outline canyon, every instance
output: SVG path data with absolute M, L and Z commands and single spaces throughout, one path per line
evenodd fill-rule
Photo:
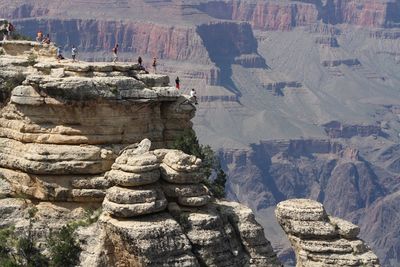
M 378 255 L 383 266 L 397 266 L 400 261 L 400 242 L 398 235 L 400 152 L 398 145 L 400 129 L 399 66 L 400 28 L 400 2 L 395 0 L 363 1 L 346 0 L 280 1 L 243 0 L 149 1 L 62 1 L 0 0 L 0 17 L 12 20 L 19 31 L 34 38 L 38 29 L 50 33 L 54 41 L 63 48 L 68 57 L 71 45 L 77 45 L 80 58 L 92 61 L 111 60 L 111 47 L 118 41 L 121 46 L 120 58 L 124 61 L 135 61 L 139 55 L 144 58 L 145 66 L 150 68 L 151 57 L 159 58 L 159 72 L 168 75 L 172 81 L 179 75 L 183 93 L 196 88 L 200 103 L 193 123 L 201 142 L 218 150 L 223 166 L 230 178 L 227 185 L 228 197 L 251 207 L 281 259 L 291 263 L 294 257 L 272 211 L 278 202 L 290 198 L 310 198 L 322 202 L 329 213 L 347 219 L 360 226 L 360 237 L 366 241 Z M 116 129 L 111 127 L 107 135 L 118 140 L 140 141 L 133 133 L 114 137 Z M 32 140 L 36 129 L 31 128 L 21 138 Z M 157 134 L 164 118 L 159 118 L 151 133 Z M 150 138 L 155 143 L 169 142 L 173 132 L 170 139 L 161 141 L 160 136 Z M 47 140 L 58 133 L 49 133 Z M 32 80 L 35 84 L 43 82 Z

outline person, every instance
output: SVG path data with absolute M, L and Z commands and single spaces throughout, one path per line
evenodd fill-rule
M 141 70 L 143 66 L 142 65 L 143 62 L 141 56 L 138 57 L 138 63 Z
M 61 47 L 58 47 L 57 50 L 57 59 L 59 63 L 61 59 L 62 61 L 64 58 L 62 55 L 62 51 Z
M 194 88 L 192 88 L 190 92 L 190 97 L 196 105 L 198 104 L 197 99 L 197 97 L 196 92 Z
M 76 45 L 73 45 L 71 51 L 72 59 L 74 63 L 76 61 L 77 49 L 75 46 Z
M 4 36 L 4 40 L 10 40 L 11 38 L 12 33 L 14 30 L 15 29 L 11 22 L 8 22 L 6 28 L 6 35 Z
M 43 32 L 39 30 L 37 33 L 36 41 L 38 42 L 42 42 L 43 40 Z
M 116 44 L 113 48 L 112 50 L 113 54 L 113 62 L 116 63 L 118 59 L 118 52 L 119 44 Z
M 48 34 L 45 35 L 47 36 L 43 39 L 42 43 L 45 44 L 50 44 L 51 42 L 50 35 Z
M 180 81 L 179 77 L 176 77 L 175 81 L 176 83 L 176 87 L 179 91 L 180 87 Z
M 157 65 L 157 61 L 156 57 L 153 57 L 153 61 L 152 66 L 154 70 L 154 75 L 156 72 Z

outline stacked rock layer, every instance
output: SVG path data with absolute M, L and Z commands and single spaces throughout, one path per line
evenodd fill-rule
M 104 176 L 111 168 L 121 149 L 131 144 L 139 142 L 145 137 L 150 138 L 155 148 L 168 147 L 186 129 L 192 126 L 191 119 L 195 113 L 195 107 L 174 88 L 169 86 L 169 76 L 147 73 L 137 64 L 127 63 L 73 62 L 69 60 L 58 62 L 55 58 L 56 46 L 24 41 L 0 42 L 0 49 L 5 55 L 0 56 L 0 179 L 6 180 L 12 188 L 11 193 L 41 200 L 83 202 L 102 202 L 106 189 L 113 185 Z
M 361 266 L 376 267 L 380 266 L 378 258 L 362 240 L 358 239 L 359 229 L 356 225 L 338 218 L 328 216 L 322 204 L 312 200 L 304 199 L 293 199 L 279 203 L 275 211 L 278 221 L 287 235 L 295 251 L 297 263 L 296 267 L 333 266 Z
M 104 214 L 101 219 L 111 249 L 108 249 L 109 261 L 116 265 L 129 266 L 262 266 L 280 266 L 269 242 L 265 239 L 262 228 L 258 225 L 249 209 L 227 202 L 214 203 L 210 204 L 211 198 L 209 191 L 201 182 L 204 178 L 201 167 L 201 160 L 193 156 L 188 155 L 179 150 L 161 149 L 150 151 L 151 142 L 146 138 L 137 146 L 133 146 L 123 151 L 112 166 L 112 170 L 106 173 L 105 177 L 111 183 L 116 185 L 107 190 L 103 205 Z

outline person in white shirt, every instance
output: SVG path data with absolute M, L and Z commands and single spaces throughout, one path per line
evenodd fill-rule
M 190 96 L 192 100 L 193 98 L 193 102 L 197 105 L 198 104 L 197 99 L 197 97 L 196 92 L 194 88 L 192 88 L 190 92 Z
M 75 62 L 76 61 L 77 49 L 73 44 L 71 52 L 73 62 Z

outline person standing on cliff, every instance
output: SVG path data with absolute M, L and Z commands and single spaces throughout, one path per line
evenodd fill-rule
M 11 40 L 11 37 L 12 33 L 15 29 L 12 23 L 10 22 L 9 21 L 6 27 L 6 35 L 4 36 L 5 38 L 5 40 Z
M 176 84 L 176 87 L 179 91 L 180 87 L 180 80 L 178 76 L 177 76 L 175 80 Z
M 113 54 L 113 62 L 116 63 L 118 59 L 118 52 L 119 44 L 117 43 L 112 50 Z
M 153 57 L 153 61 L 152 66 L 154 70 L 154 74 L 156 74 L 157 62 L 157 61 L 156 57 Z
M 143 64 L 143 61 L 141 57 L 140 55 L 138 58 L 138 63 L 141 70 L 143 67 L 142 62 Z
M 75 46 L 76 45 L 73 45 L 71 51 L 72 59 L 74 63 L 76 61 L 77 49 Z

